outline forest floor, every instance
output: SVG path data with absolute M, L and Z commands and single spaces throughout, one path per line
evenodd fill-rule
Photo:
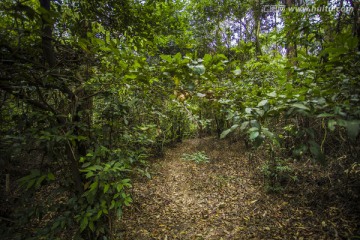
M 280 193 L 269 193 L 264 189 L 265 183 L 259 167 L 262 163 L 257 159 L 249 160 L 249 151 L 239 142 L 233 144 L 212 138 L 186 140 L 175 147 L 167 149 L 163 158 L 153 160 L 150 165 L 151 180 L 145 177 L 139 177 L 134 180 L 132 194 L 134 203 L 124 210 L 124 217 L 119 223 L 119 233 L 122 239 L 138 239 L 142 240 L 153 239 L 217 239 L 346 239 L 359 233 L 359 224 L 358 207 L 352 205 L 353 201 L 345 201 L 340 194 L 336 195 L 329 187 L 332 178 L 319 168 L 311 166 L 307 163 L 301 163 L 301 172 L 292 172 L 300 179 L 295 183 L 288 183 Z M 198 163 L 181 159 L 184 153 L 189 154 L 202 151 L 210 158 L 210 163 Z

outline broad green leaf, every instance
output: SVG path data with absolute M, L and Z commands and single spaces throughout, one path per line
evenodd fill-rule
M 249 124 L 249 121 L 244 122 L 242 123 L 240 128 L 241 130 L 245 130 L 247 126 L 248 128 Z
M 275 134 L 271 132 L 266 128 L 263 128 L 261 129 L 262 131 L 265 135 L 266 136 L 269 138 L 271 138 L 271 139 L 275 137 Z
M 249 132 L 259 131 L 259 128 L 257 127 L 251 127 L 249 130 Z
M 104 191 L 103 192 L 105 193 L 109 190 L 110 186 L 109 184 L 105 184 L 104 187 Z
M 317 116 L 317 117 L 322 118 L 328 117 L 332 117 L 337 116 L 335 114 L 323 113 L 318 115 Z
M 124 188 L 123 184 L 119 183 L 118 183 L 116 187 L 117 191 L 119 192 Z
M 85 175 L 86 179 L 87 179 L 93 176 L 94 176 L 94 172 L 90 171 Z
M 127 74 L 127 76 L 126 74 L 124 78 L 127 79 L 136 79 L 137 77 L 137 75 L 133 74 Z
M 228 134 L 236 129 L 236 128 L 240 125 L 236 124 L 234 125 L 230 128 L 222 132 L 220 136 L 221 139 L 225 138 Z
M 212 56 L 209 54 L 205 54 L 203 58 L 204 63 L 207 64 L 212 60 Z
M 260 116 L 263 117 L 265 113 L 265 111 L 261 109 L 255 108 L 256 113 Z
M 239 69 L 237 69 L 233 71 L 234 75 L 237 76 L 241 74 L 241 70 Z
M 332 119 L 331 118 L 328 122 L 328 128 L 332 131 L 336 130 L 335 129 L 335 125 L 337 124 L 336 120 Z
M 276 97 L 277 95 L 275 91 L 272 92 L 267 94 L 267 96 L 272 97 Z
M 53 173 L 48 173 L 47 178 L 49 180 L 55 180 L 55 177 Z
M 99 210 L 95 218 L 95 219 L 99 219 L 101 216 L 103 212 L 102 210 Z
M 85 217 L 81 220 L 80 229 L 81 232 L 84 231 L 85 227 L 86 228 L 88 224 L 88 219 L 89 218 Z
M 292 107 L 305 110 L 310 110 L 309 107 L 308 107 L 302 103 L 295 103 L 291 105 Z
M 350 139 L 355 140 L 359 133 L 360 127 L 360 121 L 358 120 L 350 120 L 352 121 L 347 121 L 346 123 L 346 127 L 348 135 Z
M 304 110 L 310 110 L 308 107 L 303 104 L 299 103 L 295 103 L 291 105 L 292 107 Z
M 323 163 L 325 159 L 325 155 L 322 153 L 319 143 L 318 145 L 315 141 L 311 140 L 309 142 L 310 145 L 310 149 L 309 147 L 311 153 L 312 153 L 316 160 L 318 160 Z
M 267 104 L 268 104 L 268 100 L 266 99 L 261 101 L 260 101 L 257 106 L 257 107 L 261 107 Z
M 117 214 L 118 219 L 121 219 L 123 213 L 121 208 L 119 207 L 117 210 L 116 214 Z
M 82 168 L 86 168 L 90 166 L 91 164 L 91 162 L 86 162 L 88 163 L 84 163 L 82 166 Z M 85 162 L 85 157 L 84 160 Z
M 248 114 L 250 114 L 252 110 L 252 108 L 245 108 L 245 112 Z
M 172 63 L 172 57 L 169 55 L 160 55 L 160 57 L 161 59 L 166 61 L 170 63 L 171 61 Z
M 179 62 L 182 58 L 182 57 L 181 53 L 178 52 L 173 58 Z
M 193 69 L 194 73 L 198 75 L 201 75 L 205 73 L 205 66 L 201 64 L 194 66 Z
M 257 131 L 252 131 L 250 134 L 249 139 L 252 140 L 256 139 L 259 135 L 259 132 Z
M 91 231 L 94 232 L 95 229 L 93 228 L 95 228 L 94 225 L 93 221 L 90 221 L 89 224 L 88 224 Z
M 90 186 L 90 190 L 88 191 L 92 192 L 95 191 L 96 192 L 98 185 L 98 183 L 100 182 L 97 181 L 93 182 Z

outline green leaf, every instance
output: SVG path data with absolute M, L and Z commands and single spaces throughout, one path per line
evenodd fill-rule
M 201 75 L 205 73 L 205 66 L 201 64 L 194 66 L 193 69 L 194 73 L 198 75 Z
M 110 185 L 109 184 L 105 184 L 104 187 L 104 192 L 103 190 L 104 193 L 108 192 L 108 191 L 110 187 Z
M 212 56 L 209 54 L 205 54 L 203 58 L 204 63 L 206 64 L 210 63 L 211 59 L 212 61 Z
M 40 187 L 41 183 L 46 179 L 47 175 L 42 175 L 41 177 L 37 178 L 35 185 L 35 189 L 36 188 Z
M 332 119 L 328 121 L 328 128 L 332 131 L 336 130 L 335 129 L 335 125 L 337 124 L 336 120 Z
M 88 191 L 92 192 L 95 191 L 96 192 L 98 185 L 98 183 L 100 182 L 97 181 L 93 182 L 90 186 L 90 190 Z
M 276 97 L 277 95 L 275 91 L 272 92 L 267 94 L 267 96 L 272 97 Z
M 178 52 L 173 58 L 177 61 L 179 62 L 182 58 L 182 56 L 180 52 Z
M 311 140 L 309 141 L 310 147 L 310 151 L 315 158 L 315 159 L 321 161 L 319 162 L 324 162 L 325 158 L 325 155 L 322 153 L 320 145 L 315 142 L 316 141 Z
M 228 134 L 236 129 L 236 128 L 240 125 L 236 124 L 234 125 L 230 128 L 226 130 L 221 133 L 220 138 L 221 139 L 225 138 Z
M 251 127 L 248 131 L 250 132 L 259 131 L 259 128 L 257 127 Z
M 308 107 L 303 104 L 299 103 L 295 103 L 291 105 L 292 107 L 304 110 L 310 110 Z
M 160 55 L 160 57 L 161 59 L 166 61 L 170 63 L 171 61 L 172 63 L 172 57 L 169 55 Z
M 249 124 L 249 121 L 245 121 L 247 122 L 243 122 L 241 125 L 240 130 L 245 130 L 247 126 L 248 128 Z
M 86 162 L 88 163 L 84 163 L 82 166 L 82 168 L 86 168 L 90 166 L 91 164 L 91 162 Z M 84 160 L 85 160 L 85 159 L 84 158 Z
M 90 171 L 85 175 L 86 179 L 87 179 L 93 176 L 94 176 L 94 172 Z
M 90 221 L 89 226 L 90 229 L 93 233 L 95 229 L 93 221 Z
M 320 118 L 330 117 L 334 117 L 335 115 L 336 114 L 323 113 L 316 116 Z
M 275 137 L 275 134 L 271 132 L 266 128 L 262 128 L 262 133 L 263 131 L 264 135 L 271 139 Z
M 81 232 L 87 227 L 88 223 L 88 219 L 89 218 L 85 217 L 81 220 L 80 228 L 80 232 Z
M 124 187 L 123 184 L 119 183 L 118 183 L 116 187 L 117 191 L 120 192 L 123 188 Z
M 348 135 L 351 140 L 355 140 L 359 133 L 360 127 L 360 121 L 358 120 L 350 120 L 352 121 L 347 121 L 346 123 L 346 127 Z
M 118 219 L 121 219 L 123 213 L 121 208 L 119 207 L 117 210 L 116 214 L 117 214 Z
M 127 74 L 127 76 L 126 74 L 124 78 L 127 79 L 136 79 L 137 77 L 137 75 L 133 74 Z
M 250 133 L 249 139 L 252 140 L 256 139 L 259 135 L 259 132 L 258 131 L 254 131 Z
M 132 201 L 133 200 L 129 197 L 128 197 L 126 198 L 125 198 L 124 202 L 125 206 L 130 206 L 130 204 Z
M 267 104 L 268 104 L 268 100 L 266 99 L 261 101 L 260 101 L 257 106 L 257 107 L 261 107 Z
M 95 218 L 96 220 L 100 218 L 103 212 L 101 209 L 99 212 L 98 210 L 97 216 Z
M 32 172 L 28 175 L 24 177 L 19 179 L 18 181 L 21 187 L 22 186 L 23 186 L 27 185 L 26 189 L 29 189 L 35 182 L 37 177 L 41 175 L 41 174 L 40 170 L 36 169 L 30 171 Z
M 233 71 L 234 75 L 237 76 L 241 74 L 241 70 L 239 69 L 237 69 Z

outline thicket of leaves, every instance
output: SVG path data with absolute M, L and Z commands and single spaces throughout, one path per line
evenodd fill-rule
M 360 104 L 358 4 L 351 1 L 353 13 L 307 13 L 289 12 L 278 15 L 261 11 L 263 6 L 277 1 L 241 1 L 214 2 L 160 1 L 61 1 L 35 0 L 22 2 L 7 0 L 1 3 L 0 39 L 1 63 L 0 84 L 1 106 L 1 157 L 2 173 L 10 174 L 13 192 L 4 194 L 2 202 L 10 201 L 12 206 L 19 206 L 16 210 L 4 207 L 1 214 L 7 219 L 1 234 L 16 238 L 31 237 L 61 238 L 68 234 L 86 239 L 114 238 L 116 217 L 121 217 L 123 205 L 131 204 L 130 187 L 132 174 L 141 173 L 149 176 L 146 166 L 150 156 L 161 155 L 163 147 L 184 138 L 212 134 L 222 138 L 231 136 L 233 140 L 243 139 L 254 150 L 261 146 L 270 151 L 268 170 L 275 169 L 283 159 L 291 158 L 304 159 L 311 158 L 323 164 L 343 155 L 351 166 L 356 166 L 359 156 Z M 311 5 L 326 4 L 326 1 L 307 2 Z M 344 1 L 332 1 L 332 4 L 344 4 Z

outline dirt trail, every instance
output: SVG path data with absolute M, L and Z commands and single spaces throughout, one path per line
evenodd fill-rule
M 175 148 L 167 150 L 164 158 L 154 163 L 152 171 L 152 180 L 134 182 L 134 204 L 129 211 L 125 211 L 123 222 L 126 226 L 124 239 L 222 239 L 234 239 L 244 229 L 243 225 L 246 224 L 248 212 L 256 210 L 254 206 L 249 208 L 249 204 L 255 203 L 259 192 L 251 182 L 246 162 L 245 154 L 241 154 L 242 147 L 238 145 L 230 146 L 226 142 L 209 139 L 200 139 L 186 140 Z M 184 153 L 189 154 L 203 150 L 210 159 L 210 163 L 197 164 L 190 161 L 185 161 L 181 158 Z
M 212 138 L 187 140 L 173 148 L 167 149 L 163 158 L 152 161 L 150 165 L 151 179 L 145 177 L 134 180 L 132 196 L 134 201 L 132 205 L 124 210 L 124 217 L 119 223 L 119 239 L 137 240 L 204 239 L 306 239 L 347 239 L 356 231 L 358 216 L 348 211 L 349 206 L 344 205 L 342 200 L 332 197 L 326 188 L 321 188 L 315 183 L 327 180 L 329 176 L 322 174 L 313 166 L 304 168 L 301 179 L 289 185 L 282 194 L 267 194 L 264 190 L 263 180 L 257 167 L 262 163 L 248 160 L 248 153 L 240 142 L 233 144 Z M 210 159 L 209 163 L 198 164 L 181 159 L 184 153 L 191 154 L 203 150 Z

